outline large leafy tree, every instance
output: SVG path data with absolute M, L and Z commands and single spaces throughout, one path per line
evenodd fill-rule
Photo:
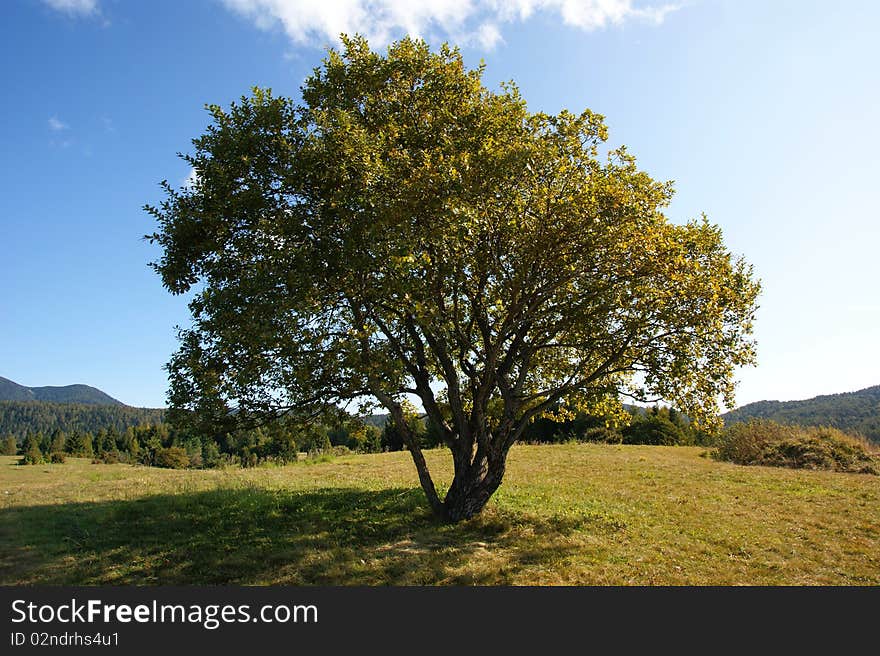
M 726 250 L 719 229 L 705 220 L 674 226 L 662 213 L 672 194 L 671 184 L 649 178 L 622 147 L 603 154 L 606 130 L 602 117 L 591 112 L 530 113 L 514 84 L 492 92 L 481 84 L 482 68 L 468 71 L 456 49 L 431 50 L 424 42 L 404 38 L 379 55 L 362 38 L 347 38 L 304 83 L 301 103 L 258 89 L 228 109 L 209 105 L 213 121 L 185 159 L 198 173 L 193 185 L 177 189 L 164 182 L 166 200 L 149 210 L 160 224 L 152 239 L 164 249 L 155 267 L 169 291 L 179 294 L 192 290 L 193 327 L 181 332 L 181 346 L 169 364 L 171 406 L 203 430 L 227 431 L 232 424 L 257 423 L 286 414 L 307 418 L 355 399 L 371 399 L 387 408 L 414 461 L 432 510 L 453 522 L 478 513 L 502 481 L 508 451 L 535 417 L 557 409 L 617 403 L 621 395 L 666 398 L 709 427 L 716 421 L 718 397 L 732 402 L 734 368 L 752 362 L 755 348 L 749 338 L 758 288 L 749 266 Z M 438 494 L 404 407 L 407 395 L 416 395 L 453 456 L 454 477 L 444 497 Z

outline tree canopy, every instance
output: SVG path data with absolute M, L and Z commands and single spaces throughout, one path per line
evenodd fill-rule
M 288 414 L 309 417 L 353 400 L 373 400 L 388 409 L 413 458 L 431 508 L 452 521 L 477 514 L 502 481 L 507 453 L 532 420 L 557 407 L 619 406 L 620 395 L 666 398 L 704 427 L 716 425 L 719 397 L 732 406 L 734 369 L 755 359 L 750 332 L 759 288 L 749 265 L 726 250 L 720 229 L 704 218 L 676 226 L 662 214 L 672 195 L 672 183 L 653 180 L 624 148 L 607 149 L 604 117 L 592 112 L 532 113 L 512 82 L 493 92 L 481 83 L 483 68 L 467 69 L 458 50 L 445 46 L 434 52 L 423 41 L 404 39 L 378 54 L 356 36 L 328 56 L 303 85 L 301 102 L 259 88 L 226 109 L 210 104 L 212 123 L 184 157 L 197 173 L 194 184 L 180 189 L 163 182 L 166 199 L 146 208 L 159 222 L 152 240 L 164 249 L 154 266 L 168 291 L 178 294 L 192 290 L 192 326 L 180 332 L 180 348 L 169 363 L 171 408 L 208 431 Z M 403 401 L 415 394 L 453 456 L 456 475 L 443 500 L 438 495 L 418 443 L 409 430 Z

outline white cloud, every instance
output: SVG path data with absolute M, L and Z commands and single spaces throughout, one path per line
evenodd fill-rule
M 477 43 L 485 50 L 493 50 L 498 43 L 503 42 L 503 38 L 497 25 L 493 23 L 483 23 L 477 30 L 475 35 Z
M 57 132 L 69 129 L 68 125 L 60 120 L 55 116 L 53 116 L 48 119 L 48 126 L 51 131 Z
M 404 34 L 429 38 L 440 36 L 490 50 L 503 40 L 499 24 L 525 21 L 538 13 L 558 16 L 564 24 L 587 31 L 620 25 L 629 20 L 639 20 L 658 24 L 679 6 L 650 0 L 638 4 L 631 0 L 290 0 L 220 0 L 226 7 L 254 22 L 259 28 L 269 30 L 279 25 L 295 43 L 313 45 L 337 41 L 340 33 L 361 33 L 374 45 L 382 45 Z
M 84 16 L 98 13 L 98 0 L 43 0 L 44 4 L 55 10 L 71 15 L 77 15 Z

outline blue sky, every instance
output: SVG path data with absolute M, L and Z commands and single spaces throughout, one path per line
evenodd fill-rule
M 4 101 L 0 107 L 0 281 L 0 375 L 29 386 L 87 383 L 135 406 L 163 406 L 167 380 L 162 368 L 175 348 L 175 325 L 189 321 L 184 299 L 170 296 L 147 265 L 159 252 L 140 238 L 155 227 L 141 206 L 160 200 L 159 180 L 182 184 L 190 171 L 177 157 L 208 124 L 204 103 L 227 104 L 258 84 L 297 98 L 299 85 L 340 31 L 361 31 L 376 45 L 407 33 L 461 44 L 468 63 L 486 62 L 485 84 L 515 79 L 532 110 L 589 109 L 605 114 L 613 144 L 626 144 L 653 177 L 676 180 L 677 195 L 668 215 L 681 222 L 704 211 L 723 228 L 728 245 L 751 261 L 764 286 L 756 328 L 760 365 L 741 372 L 737 402 L 803 398 L 880 384 L 880 253 L 880 126 L 880 46 L 876 37 L 880 2 L 851 2 L 685 0 L 679 3 L 553 0 L 428 0 L 419 3 L 396 0 L 189 0 L 185 2 L 105 0 L 10 0 L 0 4 L 0 55 Z

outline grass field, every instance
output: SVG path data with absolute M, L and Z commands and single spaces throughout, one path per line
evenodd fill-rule
M 573 445 L 514 447 L 504 484 L 481 517 L 455 526 L 438 523 L 429 514 L 407 453 L 339 457 L 330 462 L 244 470 L 167 470 L 71 460 L 62 465 L 16 466 L 16 457 L 0 457 L 0 584 L 482 584 L 880 584 L 880 476 L 736 466 L 702 457 L 702 448 Z M 449 456 L 444 451 L 429 451 L 427 457 L 440 482 L 450 480 Z

